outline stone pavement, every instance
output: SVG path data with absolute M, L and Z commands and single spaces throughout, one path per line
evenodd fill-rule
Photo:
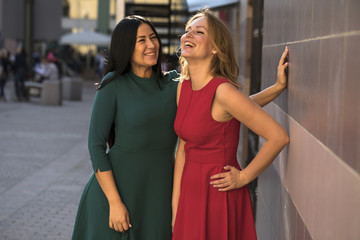
M 38 98 L 32 98 L 30 102 L 0 102 L 0 240 L 70 240 L 79 200 L 84 187 L 92 171 L 87 148 L 87 138 L 92 102 L 96 91 L 92 81 L 86 80 L 83 84 L 83 96 L 82 101 L 63 101 L 63 106 L 45 106 L 40 104 Z M 9 81 L 7 85 L 14 84 Z

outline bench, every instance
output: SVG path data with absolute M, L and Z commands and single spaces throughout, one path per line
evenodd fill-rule
M 38 95 L 40 96 L 40 102 L 45 105 L 61 105 L 62 103 L 62 89 L 61 82 L 56 80 L 48 80 L 41 83 L 33 82 L 29 81 L 24 83 L 26 89 L 28 89 L 28 94 L 31 94 L 31 90 L 34 89 L 38 91 Z
M 43 83 L 30 81 L 25 81 L 24 84 L 26 91 L 28 95 L 28 97 L 33 96 L 41 96 L 41 91 L 43 87 Z

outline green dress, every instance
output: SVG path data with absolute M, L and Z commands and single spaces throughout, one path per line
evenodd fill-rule
M 176 113 L 176 91 L 178 82 L 174 80 L 179 74 L 175 71 L 171 71 L 163 80 L 157 81 L 155 77 L 149 78 L 140 78 L 131 72 L 118 77 L 97 91 L 92 110 L 89 133 L 89 151 L 94 172 L 98 169 L 101 171 L 112 170 L 117 187 L 121 197 L 129 212 L 132 227 L 125 233 L 121 233 L 109 228 L 109 207 L 108 202 L 93 173 L 88 182 L 81 198 L 73 232 L 72 240 L 170 240 L 172 235 L 171 226 L 171 199 L 174 158 L 174 152 L 177 139 L 173 126 Z M 115 145 L 106 153 L 106 145 L 108 134 L 113 123 L 115 124 Z M 104 79 L 112 75 L 110 72 Z

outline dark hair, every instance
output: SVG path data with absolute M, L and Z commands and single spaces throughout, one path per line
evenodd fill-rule
M 151 22 L 145 18 L 141 16 L 136 15 L 132 15 L 125 18 L 120 21 L 116 26 L 112 34 L 110 49 L 103 74 L 103 76 L 110 72 L 115 72 L 115 74 L 111 77 L 102 82 L 99 86 L 99 89 L 103 87 L 117 77 L 121 75 L 130 71 L 131 69 L 130 61 L 135 47 L 138 28 L 142 23 L 148 24 L 152 29 L 156 35 L 159 42 L 159 51 L 157 63 L 152 68 L 158 82 L 163 76 L 161 68 L 162 52 L 162 44 L 158 34 Z

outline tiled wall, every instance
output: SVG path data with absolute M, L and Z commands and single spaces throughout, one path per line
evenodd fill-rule
M 276 239 L 314 239 L 318 240 L 341 239 L 353 240 L 360 239 L 360 93 L 360 65 L 358 59 L 360 55 L 360 0 L 264 0 L 264 27 L 262 77 L 262 89 L 270 85 L 276 73 L 277 62 L 285 46 L 290 46 L 288 90 L 265 109 L 271 114 L 288 130 L 291 141 L 289 145 L 266 171 L 259 178 L 256 224 L 259 240 Z

